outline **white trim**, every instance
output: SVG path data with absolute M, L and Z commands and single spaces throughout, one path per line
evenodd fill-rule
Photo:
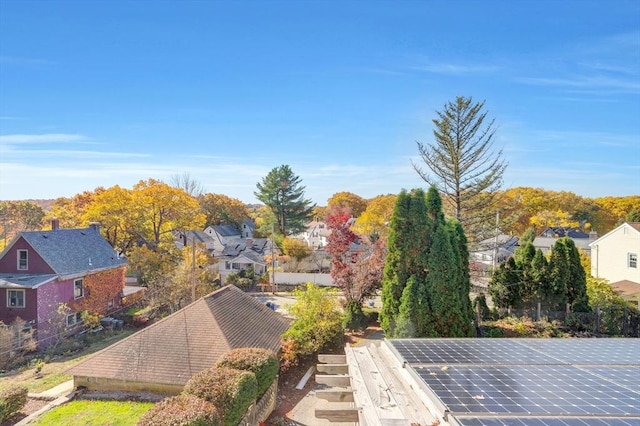
M 6 304 L 7 308 L 26 308 L 26 291 L 23 289 L 6 289 Z M 10 295 L 9 297 L 10 292 L 21 292 L 22 294 L 22 305 L 11 305 L 10 302 Z
M 83 298 L 85 295 L 85 293 L 84 278 L 78 278 L 73 281 L 74 298 L 75 300 Z M 80 285 L 80 295 L 76 295 L 76 285 L 79 281 Z
M 640 231 L 626 222 L 610 231 L 604 235 L 595 240 L 590 243 L 589 242 L 589 246 L 597 245 L 603 240 L 621 229 L 624 229 L 625 231 L 630 230 L 635 233 L 640 234 Z
M 16 254 L 17 252 L 16 260 L 17 264 L 16 265 L 17 270 L 20 271 L 28 271 L 29 269 L 29 251 L 26 249 L 17 249 Z M 25 253 L 25 267 L 21 267 L 21 253 Z

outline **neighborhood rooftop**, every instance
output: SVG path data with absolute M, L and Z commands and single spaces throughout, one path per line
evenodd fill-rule
M 67 275 L 92 270 L 107 269 L 125 264 L 124 260 L 118 257 L 117 253 L 101 235 L 97 229 L 89 228 L 82 229 L 58 229 L 50 231 L 40 231 L 24 232 L 20 234 L 53 270 L 56 274 Z
M 212 366 L 223 354 L 232 349 L 246 347 L 260 347 L 278 351 L 282 334 L 289 326 L 290 321 L 234 286 L 225 286 L 162 320 L 105 349 L 70 369 L 69 373 L 75 376 L 98 378 L 141 383 L 160 383 L 176 385 L 183 385 L 196 373 Z

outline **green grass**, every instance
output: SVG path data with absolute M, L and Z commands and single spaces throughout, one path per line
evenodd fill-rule
M 52 409 L 38 418 L 34 425 L 61 426 L 75 425 L 100 426 L 122 426 L 135 425 L 141 416 L 153 406 L 153 403 L 143 402 L 119 401 L 76 400 Z
M 30 392 L 42 392 L 64 382 L 72 379 L 72 376 L 65 374 L 66 370 L 78 363 L 90 355 L 132 334 L 138 330 L 129 329 L 114 335 L 104 335 L 89 344 L 80 351 L 63 356 L 59 356 L 51 361 L 45 362 L 40 375 L 35 375 L 35 366 L 31 364 L 26 365 L 19 369 L 7 373 L 0 376 L 0 390 L 15 386 L 26 386 Z

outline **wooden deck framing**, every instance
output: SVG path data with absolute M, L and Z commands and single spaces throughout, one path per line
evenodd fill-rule
M 333 422 L 354 422 L 368 426 L 407 426 L 418 424 L 424 426 L 432 425 L 436 420 L 422 401 L 417 391 L 402 371 L 402 367 L 399 362 L 384 345 L 380 347 L 372 345 L 360 347 L 346 347 L 344 356 L 328 355 L 320 355 L 317 370 L 323 374 L 316 374 L 316 382 L 334 387 L 330 389 L 316 391 L 316 397 L 337 403 L 354 402 L 348 409 L 344 407 L 316 410 L 316 417 L 326 419 Z

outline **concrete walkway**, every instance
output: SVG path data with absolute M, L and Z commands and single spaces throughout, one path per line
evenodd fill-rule
M 14 426 L 23 426 L 29 424 L 44 413 L 75 398 L 80 392 L 74 390 L 73 380 L 68 381 L 63 383 L 41 393 L 28 393 L 29 398 L 51 401 L 40 409 L 21 420 Z
M 39 393 L 29 393 L 28 396 L 30 398 L 44 400 L 53 400 L 61 396 L 71 393 L 74 389 L 73 380 L 69 380 L 54 387 Z

